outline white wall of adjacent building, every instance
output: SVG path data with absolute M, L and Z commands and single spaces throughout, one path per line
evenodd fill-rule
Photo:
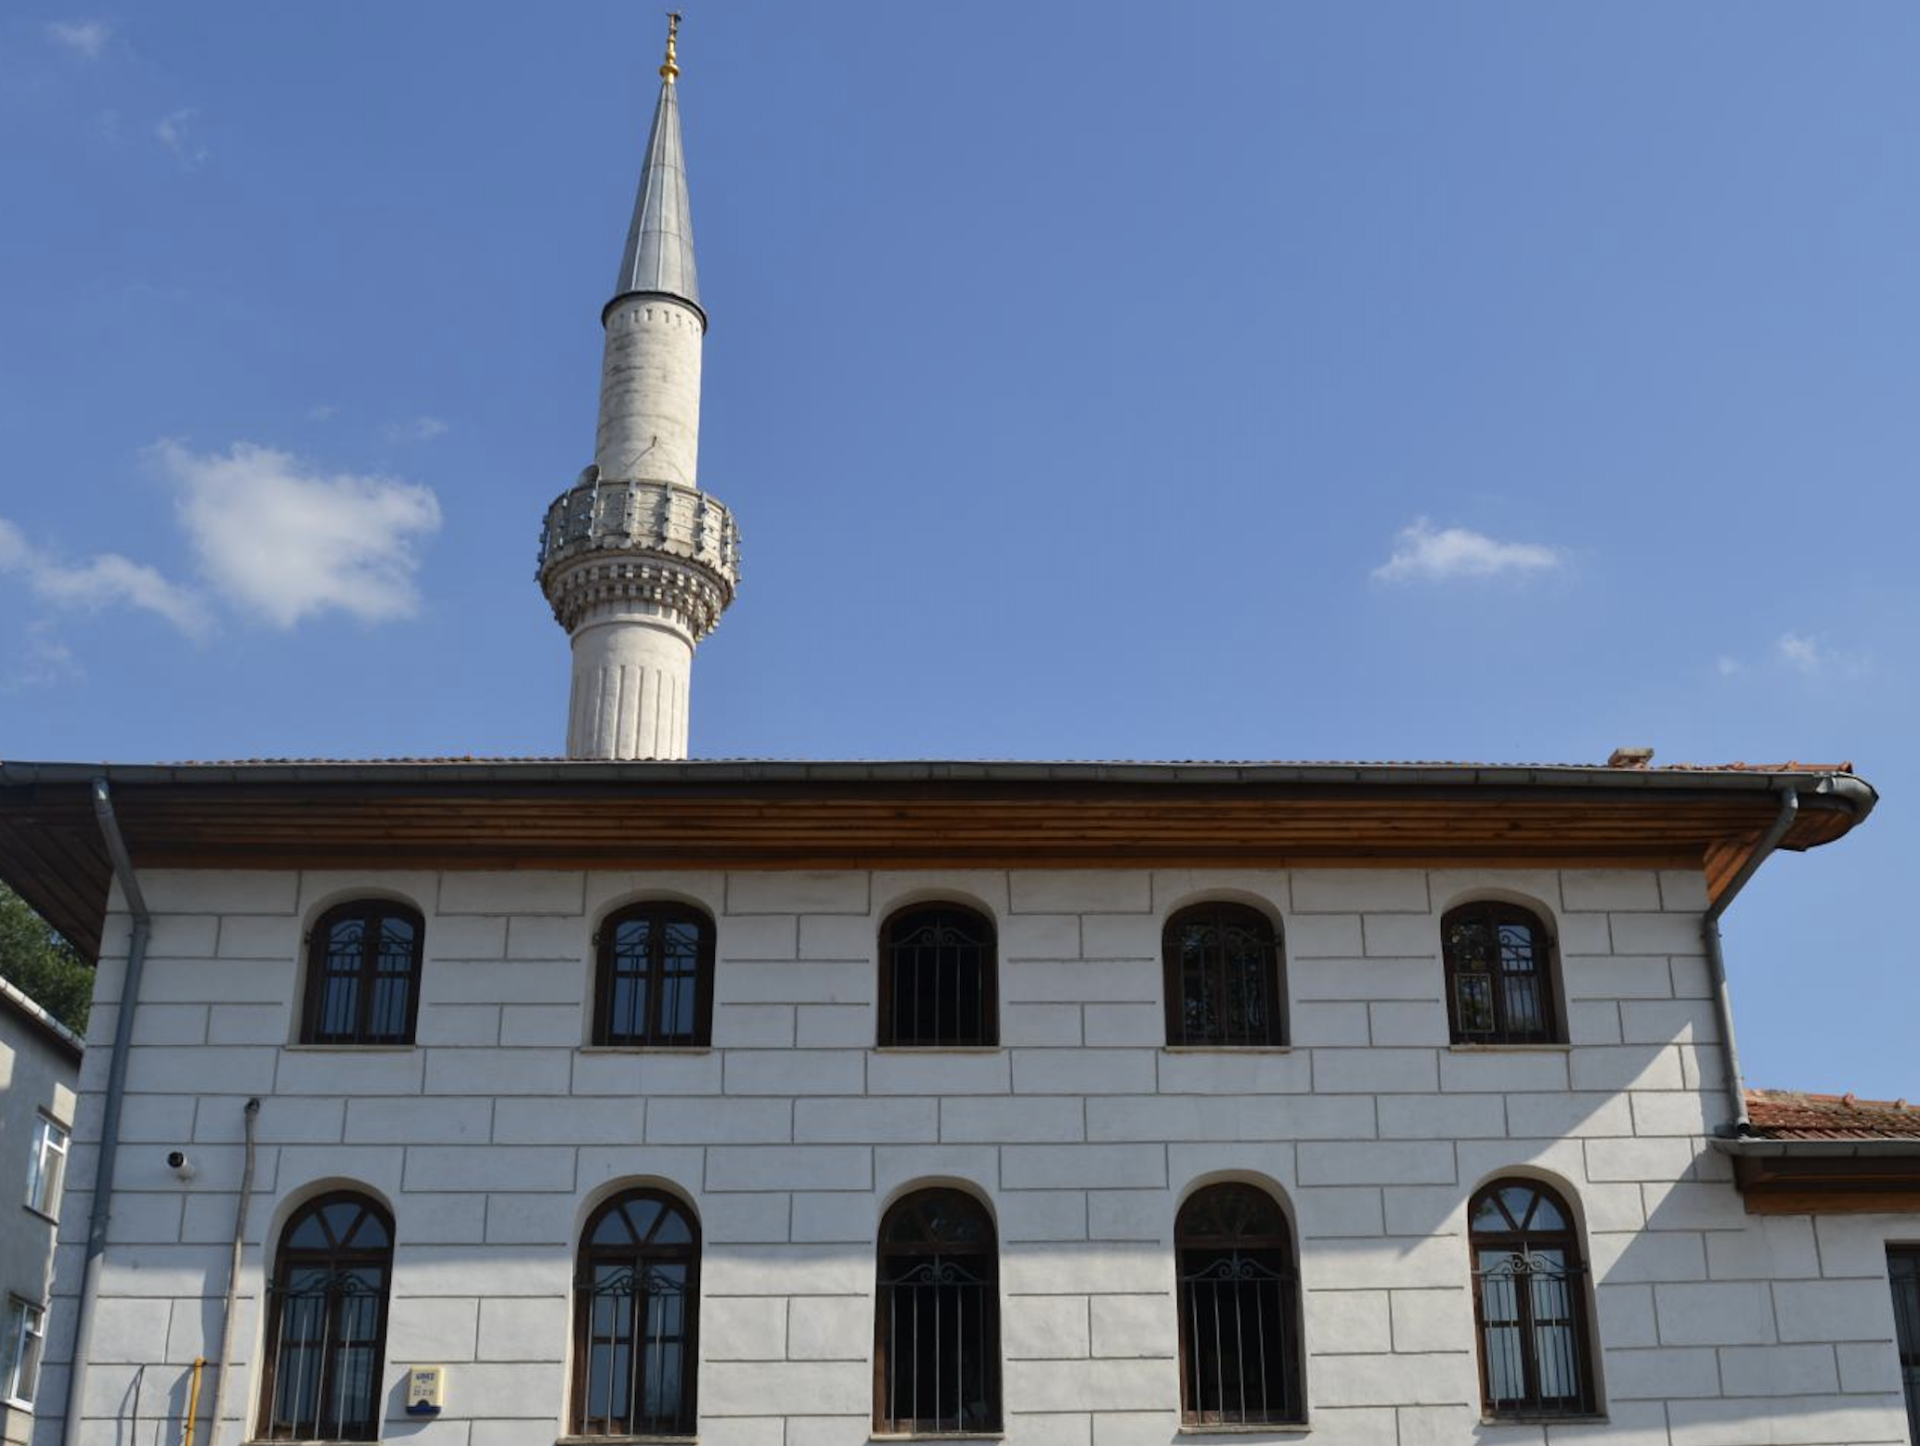
M 281 1221 L 318 1190 L 352 1184 L 389 1204 L 396 1223 L 386 1399 L 412 1363 L 448 1366 L 444 1415 L 385 1427 L 429 1446 L 547 1446 L 566 1431 L 574 1248 L 585 1214 L 621 1184 L 665 1183 L 693 1203 L 703 1232 L 699 1436 L 710 1446 L 839 1446 L 870 1434 L 876 1225 L 888 1203 L 914 1184 L 957 1181 L 989 1201 L 998 1226 L 1006 1439 L 1024 1446 L 1165 1446 L 1179 1431 L 1172 1231 L 1180 1201 L 1206 1181 L 1251 1179 L 1282 1199 L 1298 1231 L 1311 1435 L 1326 1443 L 1582 1442 L 1830 1446 L 1907 1440 L 1884 1254 L 1887 1241 L 1920 1237 L 1905 1217 L 1750 1217 L 1707 1137 L 1725 1115 L 1719 1044 L 1699 931 L 1705 886 L 1694 872 L 1372 870 L 809 873 L 142 872 L 155 926 L 135 1031 L 119 1175 L 85 1406 L 91 1446 L 175 1446 L 190 1362 L 216 1353 L 247 1097 L 263 1098 L 226 1443 L 252 1435 L 264 1284 Z M 1464 1207 L 1478 1184 L 1509 1172 L 1549 1179 L 1575 1204 L 1592 1270 L 1604 1423 L 1481 1426 Z M 696 902 L 715 917 L 718 959 L 711 1050 L 654 1052 L 588 1047 L 595 923 L 615 906 L 653 896 Z M 1292 1047 L 1257 1051 L 1165 1049 L 1160 930 L 1173 909 L 1209 897 L 1256 903 L 1281 922 Z M 875 1050 L 876 930 L 898 904 L 936 897 L 974 903 L 998 927 L 1000 1047 L 952 1051 Z M 338 1049 L 295 1045 L 303 933 L 326 906 L 368 892 L 410 900 L 427 920 L 416 1048 Z M 1569 1045 L 1510 1049 L 1449 1047 L 1439 917 L 1454 902 L 1491 894 L 1532 904 L 1557 936 Z M 94 1050 L 83 1079 L 64 1238 L 82 1238 L 107 1054 Z M 79 1249 L 63 1245 L 43 1399 L 62 1399 Z M 111 1040 L 128 930 L 121 911 L 109 918 L 91 1038 Z M 198 1173 L 185 1183 L 165 1166 L 170 1149 L 190 1151 Z M 53 1446 L 60 1423 L 49 1406 L 39 1442 Z

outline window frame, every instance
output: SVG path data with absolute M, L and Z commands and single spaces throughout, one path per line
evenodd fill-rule
M 694 1438 L 699 1428 L 700 1307 L 703 1242 L 700 1219 L 688 1203 L 665 1189 L 639 1187 L 615 1192 L 591 1212 L 582 1226 L 575 1252 L 571 1304 L 572 1363 L 569 1372 L 568 1426 L 572 1436 L 613 1440 L 640 1438 L 652 1440 Z M 663 1432 L 655 1429 L 621 1432 L 596 1430 L 588 1413 L 592 1363 L 593 1296 L 590 1271 L 593 1261 L 631 1262 L 637 1272 L 650 1259 L 686 1265 L 680 1345 L 679 1430 Z M 682 1219 L 690 1236 L 686 1243 L 659 1245 L 648 1240 L 635 1247 L 595 1247 L 592 1236 L 606 1217 L 638 1200 L 655 1202 Z M 634 1427 L 631 1398 L 625 1424 Z
M 380 1201 L 357 1189 L 339 1189 L 316 1195 L 291 1213 L 281 1228 L 265 1300 L 267 1318 L 260 1378 L 259 1413 L 255 1441 L 299 1441 L 378 1442 L 382 1435 L 385 1375 L 388 1365 L 386 1350 L 392 1291 L 395 1236 L 393 1216 Z M 302 1434 L 298 1417 L 281 1428 L 275 1411 L 282 1361 L 284 1311 L 275 1304 L 287 1294 L 293 1271 L 313 1268 L 320 1259 L 334 1275 L 345 1269 L 379 1267 L 381 1279 L 375 1329 L 370 1342 L 375 1366 L 366 1422 L 364 1435 L 338 1431 L 342 1423 L 314 1419 L 314 1433 Z M 354 1204 L 380 1223 L 386 1236 L 384 1248 L 357 1249 L 350 1246 L 319 1251 L 291 1246 L 292 1235 L 305 1221 L 336 1204 Z M 314 1399 L 324 1402 L 335 1384 L 338 1355 L 323 1356 Z M 326 1316 L 322 1339 L 332 1334 L 337 1303 L 330 1299 L 322 1308 Z M 325 1436 L 317 1434 L 328 1423 L 336 1427 L 336 1434 Z M 353 1234 L 362 1227 L 359 1219 L 354 1220 Z
M 879 1048 L 920 1049 L 999 1048 L 998 949 L 996 921 L 985 911 L 967 903 L 950 900 L 933 900 L 897 907 L 885 917 L 878 933 L 878 984 L 876 1044 Z M 896 956 L 904 926 L 926 917 L 949 916 L 949 920 L 964 920 L 981 932 L 984 941 L 973 946 L 980 949 L 978 1000 L 979 1037 L 965 1037 L 956 1027 L 951 1037 L 902 1038 L 894 1017 L 899 985 L 900 964 Z M 939 964 L 935 963 L 935 977 L 938 990 Z
M 1242 1181 L 1221 1181 L 1195 1190 L 1181 1205 L 1174 1223 L 1175 1292 L 1181 1427 L 1187 1430 L 1250 1430 L 1304 1427 L 1307 1423 L 1303 1325 L 1298 1259 L 1289 1216 L 1280 1201 L 1264 1187 Z M 1188 1256 L 1217 1255 L 1230 1250 L 1235 1268 L 1219 1278 L 1242 1287 L 1258 1278 L 1248 1266 L 1266 1271 L 1276 1286 L 1278 1329 L 1284 1332 L 1276 1348 L 1281 1379 L 1281 1410 L 1264 1405 L 1260 1415 L 1247 1414 L 1244 1380 L 1238 1381 L 1241 1409 L 1237 1418 L 1225 1412 L 1225 1380 L 1220 1381 L 1221 1409 L 1210 1412 L 1195 1401 L 1191 1386 L 1200 1383 L 1200 1333 L 1193 1315 L 1198 1291 L 1187 1287 L 1198 1277 L 1189 1267 Z M 1193 1218 L 1221 1197 L 1237 1193 L 1253 1194 L 1280 1219 L 1280 1230 L 1264 1234 L 1197 1234 L 1192 1231 Z M 1214 1285 L 1215 1331 L 1219 1331 L 1219 1284 Z M 1244 1331 L 1235 1332 L 1244 1361 Z M 1263 1324 L 1255 1337 L 1263 1344 L 1268 1334 Z M 1240 1300 L 1235 1294 L 1236 1321 L 1240 1321 Z M 1241 1257 L 1270 1257 L 1241 1262 Z
M 1282 930 L 1266 912 L 1252 904 L 1229 900 L 1201 900 L 1172 911 L 1162 928 L 1161 957 L 1167 1047 L 1201 1049 L 1269 1049 L 1289 1047 L 1291 1038 Z M 1177 941 L 1178 931 L 1204 918 L 1214 933 L 1202 967 L 1224 994 L 1231 977 L 1223 941 L 1228 928 L 1253 928 L 1264 956 L 1260 966 L 1267 1022 L 1264 1038 L 1233 1038 L 1224 1023 L 1216 1033 L 1196 1038 L 1186 1033 L 1186 969 Z
M 882 1215 L 875 1243 L 875 1269 L 872 1433 L 877 1437 L 944 1437 L 999 1436 L 1004 1432 L 1006 1417 L 1001 1349 L 1001 1316 L 998 1231 L 992 1212 L 981 1198 L 958 1186 L 936 1185 L 911 1190 L 897 1198 Z M 982 1387 L 988 1419 L 969 1425 L 960 1414 L 952 1430 L 939 1425 L 938 1399 L 932 1428 L 920 1416 L 898 1417 L 888 1411 L 891 1366 L 895 1358 L 887 1327 L 894 1316 L 889 1288 L 903 1283 L 898 1277 L 890 1279 L 889 1261 L 932 1260 L 937 1276 L 942 1257 L 985 1262 L 974 1284 L 990 1309 L 982 1331 Z M 947 1240 L 890 1241 L 897 1218 L 942 1198 L 960 1201 L 985 1229 L 983 1240 Z
M 674 900 L 642 900 L 622 906 L 603 917 L 594 935 L 595 975 L 591 1041 L 597 1047 L 639 1049 L 698 1049 L 711 1048 L 716 944 L 714 919 L 704 908 Z M 616 950 L 620 925 L 644 917 L 649 918 L 647 975 L 650 1006 L 659 999 L 665 972 L 664 924 L 693 923 L 698 931 L 694 977 L 695 997 L 693 1027 L 691 1038 L 668 1037 L 656 1027 L 657 1009 L 650 1007 L 646 1034 L 613 1034 L 611 1008 L 617 961 Z
M 13 1408 L 33 1412 L 44 1357 L 47 1307 L 19 1296 L 8 1294 L 4 1336 L 0 1336 L 0 1366 L 4 1371 L 4 1379 L 0 1379 L 0 1399 Z M 23 1374 L 28 1377 L 25 1390 L 20 1390 Z M 29 1352 L 28 1341 L 34 1344 Z
M 1561 1190 L 1537 1178 L 1503 1175 L 1484 1184 L 1470 1195 L 1467 1210 L 1467 1243 L 1474 1315 L 1474 1345 L 1484 1420 L 1535 1422 L 1591 1419 L 1600 1415 L 1597 1373 L 1598 1338 L 1590 1290 L 1589 1269 L 1578 1218 Z M 1568 1360 L 1578 1371 L 1577 1392 L 1566 1405 L 1552 1405 L 1540 1392 L 1539 1325 L 1534 1314 L 1535 1290 L 1514 1290 L 1514 1320 L 1494 1322 L 1511 1328 L 1517 1343 L 1521 1374 L 1527 1397 L 1515 1406 L 1494 1400 L 1484 1285 L 1490 1273 L 1482 1268 L 1482 1250 L 1505 1250 L 1512 1261 L 1553 1249 L 1562 1252 L 1561 1280 L 1569 1314 L 1564 1324 L 1572 1337 Z M 1535 1193 L 1518 1231 L 1482 1231 L 1474 1223 L 1482 1201 L 1515 1187 Z M 1560 1229 L 1527 1230 L 1543 1199 L 1552 1204 L 1566 1224 Z M 1498 1208 L 1509 1221 L 1512 1215 L 1502 1202 Z
M 1443 913 L 1440 924 L 1444 987 L 1451 1045 L 1487 1048 L 1534 1047 L 1566 1044 L 1564 1013 L 1559 996 L 1559 962 L 1557 942 L 1542 913 L 1530 906 L 1495 898 L 1481 898 L 1458 903 Z M 1488 977 L 1496 1028 L 1480 1034 L 1470 1033 L 1462 1028 L 1456 980 L 1464 973 Z M 1515 1031 L 1507 1022 L 1507 993 L 1505 985 L 1510 974 L 1535 979 L 1542 1023 L 1537 1030 Z M 1451 933 L 1457 922 L 1480 922 L 1490 929 L 1493 942 L 1490 966 L 1486 971 L 1461 969 Z M 1499 932 L 1502 927 L 1524 925 L 1532 931 L 1535 962 L 1529 977 L 1522 971 L 1509 971 L 1502 965 Z
M 1889 1242 L 1885 1248 L 1895 1327 L 1894 1347 L 1902 1381 L 1902 1390 L 1911 1440 L 1920 1441 L 1920 1244 Z
M 326 1048 L 382 1047 L 401 1048 L 415 1046 L 423 971 L 425 923 L 421 911 L 408 903 L 387 898 L 361 897 L 334 905 L 318 916 L 308 932 L 300 1039 L 302 1045 Z M 399 1037 L 372 1037 L 370 1026 L 379 968 L 381 923 L 389 919 L 404 919 L 414 931 L 408 969 L 405 1023 Z M 357 983 L 353 1037 L 322 1036 L 322 1012 L 328 985 L 335 976 L 326 965 L 332 953 L 331 932 L 337 923 L 356 918 L 363 924 L 359 964 L 354 973 Z
M 71 1129 L 45 1111 L 38 1113 L 29 1168 L 26 1208 L 47 1219 L 57 1221 L 70 1160 Z M 59 1163 L 57 1167 L 49 1168 L 48 1155 L 57 1156 Z

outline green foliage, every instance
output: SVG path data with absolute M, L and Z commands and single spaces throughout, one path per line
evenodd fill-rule
M 93 988 L 93 969 L 67 940 L 55 931 L 12 890 L 0 882 L 0 976 L 22 990 L 67 1027 L 84 1036 Z

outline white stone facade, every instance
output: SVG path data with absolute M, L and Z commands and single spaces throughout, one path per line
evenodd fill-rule
M 1381 1446 L 1471 1442 L 1841 1445 L 1906 1441 L 1884 1249 L 1920 1234 L 1911 1217 L 1750 1217 L 1707 1137 L 1724 1116 L 1720 1055 L 1699 929 L 1705 886 L 1692 872 L 1342 870 L 691 874 L 142 872 L 156 924 L 136 1023 L 119 1175 L 86 1400 L 88 1446 L 174 1446 L 190 1361 L 216 1354 L 246 1097 L 264 1099 L 226 1443 L 252 1436 L 263 1287 L 280 1226 L 303 1199 L 349 1183 L 384 1200 L 397 1222 L 385 1400 L 412 1363 L 449 1367 L 445 1415 L 424 1425 L 390 1413 L 384 1433 L 434 1446 L 547 1446 L 566 1431 L 571 1278 L 580 1223 L 617 1187 L 656 1183 L 687 1198 L 703 1229 L 699 1439 L 714 1446 L 844 1446 L 871 1434 L 875 1229 L 886 1204 L 915 1184 L 959 1183 L 989 1202 L 999 1228 L 1005 1438 L 1022 1446 L 1160 1446 L 1180 1436 L 1172 1227 L 1181 1200 L 1200 1184 L 1236 1177 L 1265 1184 L 1284 1204 L 1298 1235 L 1311 1439 Z M 1475 1186 L 1506 1173 L 1552 1180 L 1575 1207 L 1592 1271 L 1602 1421 L 1564 1425 L 1481 1424 L 1464 1212 Z M 594 925 L 614 907 L 648 897 L 696 902 L 717 922 L 712 1049 L 645 1051 L 588 1047 Z M 1160 932 L 1171 910 L 1208 897 L 1253 903 L 1281 926 L 1292 1047 L 1270 1051 L 1165 1049 Z M 410 900 L 427 921 L 416 1048 L 338 1049 L 295 1046 L 303 932 L 326 906 L 368 893 Z M 965 901 L 998 926 L 1000 1046 L 960 1051 L 875 1050 L 876 930 L 892 908 L 929 898 Z M 1457 901 L 1493 896 L 1528 903 L 1558 938 L 1567 1047 L 1450 1048 L 1439 949 L 1439 916 Z M 97 1143 L 105 1051 L 88 1055 L 64 1234 L 78 1240 Z M 57 1279 L 45 1399 L 62 1399 L 78 1254 Z M 128 920 L 110 917 L 91 1039 L 111 1040 Z M 179 1147 L 199 1172 L 184 1184 L 163 1163 Z

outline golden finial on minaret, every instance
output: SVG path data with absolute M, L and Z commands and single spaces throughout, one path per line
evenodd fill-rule
M 670 24 L 665 59 L 658 72 L 666 82 L 672 82 L 679 73 L 676 57 L 676 43 L 678 27 L 683 17 L 680 11 L 668 11 Z

